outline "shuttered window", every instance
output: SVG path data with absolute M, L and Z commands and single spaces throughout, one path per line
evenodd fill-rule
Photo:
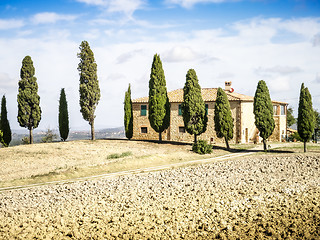
M 141 116 L 147 116 L 147 105 L 141 105 Z

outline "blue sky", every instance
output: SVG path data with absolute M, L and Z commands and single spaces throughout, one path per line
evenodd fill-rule
M 0 95 L 6 94 L 9 120 L 12 129 L 20 129 L 16 120 L 17 110 L 16 96 L 22 59 L 29 54 L 33 59 L 39 86 L 40 103 L 43 113 L 39 129 L 57 129 L 58 100 L 61 87 L 65 88 L 68 100 L 71 130 L 82 129 L 89 129 L 87 122 L 83 120 L 80 112 L 78 88 L 79 80 L 77 65 L 79 61 L 77 54 L 82 39 L 88 41 L 95 55 L 102 96 L 96 112 L 96 128 L 123 126 L 123 97 L 129 83 L 131 83 L 133 98 L 147 96 L 150 71 L 153 55 L 158 53 L 162 59 L 168 91 L 183 87 L 188 69 L 195 68 L 201 87 L 224 87 L 224 81 L 232 81 L 233 87 L 237 92 L 253 96 L 259 79 L 264 79 L 267 83 L 272 99 L 287 102 L 297 113 L 299 92 L 302 81 L 308 87 L 313 97 L 314 108 L 320 109 L 320 2 L 296 0 L 289 1 L 263 0 L 242 1 L 238 0 L 164 0 L 160 1 L 142 0 L 90 0 L 22 1 L 16 0 L 6 1 L 0 0 Z

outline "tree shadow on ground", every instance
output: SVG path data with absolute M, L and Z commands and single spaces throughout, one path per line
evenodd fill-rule
M 213 150 L 218 149 L 216 150 L 221 150 L 228 151 L 232 153 L 245 152 L 254 152 L 259 153 L 257 152 L 268 153 L 294 153 L 294 151 L 284 150 L 270 149 L 265 152 L 264 150 L 258 149 L 240 149 L 230 148 L 229 150 L 225 147 L 213 145 Z
M 132 139 L 131 140 L 124 138 L 103 138 L 100 140 L 107 140 L 120 141 L 137 142 L 147 142 L 151 143 L 166 144 L 176 145 L 180 145 L 185 146 L 183 145 L 188 145 L 192 146 L 193 143 L 184 142 L 172 141 L 162 140 L 162 142 L 159 142 L 159 140 L 154 140 Z
M 125 138 L 104 138 L 102 140 L 124 141 L 133 142 L 146 142 L 153 143 L 164 144 L 179 145 L 184 146 L 188 145 L 192 147 L 193 143 L 185 142 L 172 141 L 162 140 L 162 142 L 160 142 L 157 140 L 146 140 L 140 139 L 142 140 L 134 139 L 129 140 Z M 222 150 L 227 151 L 231 153 L 248 152 L 257 152 L 255 153 L 261 152 L 265 152 L 264 150 L 256 149 L 242 149 L 230 148 L 229 151 L 226 147 L 214 145 L 212 146 L 213 150 Z M 270 149 L 265 153 L 294 153 L 294 151 L 284 150 Z

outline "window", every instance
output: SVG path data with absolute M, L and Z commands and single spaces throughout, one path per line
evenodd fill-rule
M 141 127 L 141 133 L 148 133 L 148 131 L 147 127 Z
M 185 133 L 185 128 L 180 126 L 179 129 L 179 133 Z
M 205 104 L 205 107 L 206 115 L 208 115 L 208 104 Z
M 281 115 L 285 115 L 285 106 L 283 105 L 280 106 Z
M 141 105 L 141 116 L 146 116 L 147 114 L 147 105 Z
M 181 104 L 179 104 L 178 115 L 181 116 L 182 115 L 182 111 Z
M 274 115 L 277 115 L 277 106 L 275 104 L 273 107 L 273 111 Z

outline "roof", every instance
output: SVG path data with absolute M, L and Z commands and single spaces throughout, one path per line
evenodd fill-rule
M 202 97 L 205 102 L 215 101 L 216 100 L 217 92 L 217 88 L 202 88 L 201 91 Z M 233 92 L 226 91 L 227 96 L 229 101 L 235 101 L 239 100 L 248 101 L 253 101 L 253 97 Z M 169 102 L 183 102 L 183 89 L 179 89 L 168 92 Z M 148 97 L 141 97 L 143 98 L 138 98 L 131 101 L 134 103 L 147 103 L 148 101 Z
M 218 88 L 202 88 L 201 91 L 202 97 L 205 103 L 206 102 L 212 102 L 216 101 L 217 92 Z M 253 103 L 254 97 L 234 92 L 225 91 L 227 95 L 229 101 L 252 101 Z M 169 103 L 175 103 L 183 102 L 183 89 L 178 89 L 168 92 Z M 148 103 L 148 97 L 143 97 L 132 100 L 133 103 Z M 281 102 L 273 101 L 273 103 L 283 103 Z

